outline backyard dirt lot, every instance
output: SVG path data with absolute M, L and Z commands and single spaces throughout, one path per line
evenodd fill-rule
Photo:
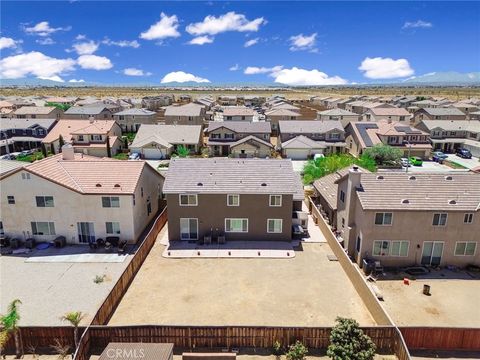
M 460 274 L 465 279 L 454 279 L 450 278 L 438 279 L 419 279 L 410 282 L 410 286 L 404 285 L 402 280 L 376 281 L 384 296 L 383 306 L 398 326 L 437 326 L 460 327 L 480 327 L 480 311 L 478 305 L 478 296 L 480 292 L 480 279 L 468 279 Z M 431 285 L 431 296 L 422 295 L 423 284 Z
M 20 299 L 22 303 L 19 308 L 21 317 L 20 325 L 27 326 L 42 326 L 65 325 L 59 318 L 67 312 L 74 311 L 81 311 L 87 315 L 81 324 L 88 324 L 105 298 L 111 290 L 120 275 L 128 264 L 130 256 L 122 262 L 109 263 L 49 262 L 25 262 L 26 258 L 21 256 L 0 256 L 0 313 L 5 313 L 10 302 L 14 299 Z M 97 275 L 104 278 L 103 282 L 96 284 L 94 280 Z M 87 252 L 86 247 L 82 246 L 83 252 Z
M 333 254 L 327 243 L 303 244 L 304 251 L 297 252 L 294 259 L 170 259 L 162 257 L 164 246 L 159 243 L 160 233 L 156 243 L 113 316 L 109 325 L 161 324 L 168 325 L 225 325 L 332 326 L 336 316 L 353 317 L 362 325 L 374 325 L 374 321 L 337 261 L 328 261 L 327 254 Z

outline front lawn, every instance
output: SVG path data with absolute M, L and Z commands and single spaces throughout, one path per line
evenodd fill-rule
M 15 158 L 15 160 L 19 161 L 28 162 L 33 162 L 37 160 L 40 160 L 44 158 L 44 156 L 42 152 L 35 152 L 34 154 L 30 155 L 20 155 Z

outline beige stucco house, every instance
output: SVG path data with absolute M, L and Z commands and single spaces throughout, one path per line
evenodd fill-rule
M 165 120 L 165 124 L 170 125 L 203 125 L 205 118 L 206 111 L 205 106 L 199 104 L 193 103 L 189 103 L 184 105 L 174 105 L 168 106 L 165 110 L 164 116 Z

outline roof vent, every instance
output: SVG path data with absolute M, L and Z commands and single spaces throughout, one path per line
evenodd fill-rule
M 408 199 L 404 199 L 400 202 L 403 204 L 409 204 L 410 203 Z
M 446 175 L 445 180 L 452 181 L 453 179 L 453 177 L 451 176 L 447 176 Z
M 120 184 L 115 184 L 114 187 L 116 188 L 120 188 L 121 187 Z
M 455 200 L 449 200 L 449 202 L 447 202 L 451 205 L 453 205 L 457 204 L 457 201 Z
M 203 186 L 203 183 L 199 182 L 198 184 L 197 182 L 197 186 Z
M 260 185 L 264 187 L 268 185 L 266 183 L 262 183 L 262 184 Z
M 411 176 L 410 175 L 409 180 L 416 180 L 416 177 L 415 176 Z
M 103 186 L 99 183 L 98 183 L 94 186 L 98 187 L 102 187 Z
M 384 176 L 380 175 L 375 178 L 378 180 L 383 180 L 384 178 Z

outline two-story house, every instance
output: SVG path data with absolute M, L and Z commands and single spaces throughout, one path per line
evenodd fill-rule
M 422 108 L 416 111 L 413 116 L 413 120 L 415 125 L 419 123 L 420 121 L 425 120 L 466 120 L 466 116 L 463 112 L 456 108 L 445 108 Z
M 165 124 L 170 125 L 203 125 L 205 118 L 206 111 L 204 106 L 199 104 L 193 103 L 189 103 L 184 105 L 176 105 L 168 106 L 165 110 L 164 116 L 165 120 Z
M 277 137 L 279 130 L 279 122 L 287 120 L 296 120 L 300 117 L 300 113 L 289 109 L 273 108 L 264 112 L 266 120 L 270 122 L 272 130 L 272 134 Z
M 64 113 L 63 118 L 67 119 L 80 120 L 85 120 L 89 119 L 102 120 L 112 119 L 112 112 L 107 105 L 103 103 L 100 103 L 95 105 L 75 106 L 71 107 Z
M 168 158 L 177 151 L 179 146 L 182 146 L 189 150 L 191 154 L 197 154 L 200 150 L 202 139 L 202 127 L 199 125 L 153 125 L 145 124 L 140 126 L 135 138 L 129 148 L 131 152 L 140 154 L 142 158 L 149 159 L 163 159 Z
M 119 152 L 123 145 L 121 138 L 121 127 L 113 120 L 67 120 L 63 119 L 58 121 L 51 131 L 45 137 L 42 142 L 45 146 L 47 150 L 55 154 L 59 152 L 63 142 L 72 144 L 75 152 L 80 152 L 87 155 L 102 157 L 114 156 Z
M 52 106 L 22 106 L 13 112 L 13 118 L 24 119 L 30 118 L 33 119 L 58 119 L 62 116 L 63 112 L 62 110 Z
M 208 135 L 207 145 L 210 156 L 229 156 L 245 158 L 250 157 L 258 157 L 263 158 L 271 155 L 273 148 L 270 139 L 271 128 L 269 122 L 226 121 L 209 122 L 206 132 Z
M 144 161 L 122 161 L 111 159 L 102 159 L 76 153 L 71 145 L 64 145 L 60 154 L 43 159 L 16 169 L 0 176 L 1 191 L 1 222 L 6 236 L 24 241 L 29 238 L 33 238 L 37 241 L 51 241 L 62 235 L 70 244 L 87 244 L 101 238 L 113 236 L 131 243 L 135 243 L 149 223 L 161 210 L 163 178 L 159 173 Z
M 237 106 L 229 106 L 223 108 L 223 112 L 221 113 L 223 116 L 223 121 L 247 121 L 251 122 L 253 121 L 255 116 L 258 115 L 253 109 L 247 107 Z
M 382 265 L 395 267 L 419 265 L 430 266 L 445 266 L 450 265 L 463 267 L 469 264 L 480 265 L 480 253 L 477 248 L 480 242 L 480 175 L 468 173 L 442 174 L 366 173 L 355 167 L 347 175 L 338 180 L 337 227 L 339 238 L 347 252 L 360 266 L 364 259 L 380 261 Z
M 0 154 L 2 155 L 8 152 L 23 151 L 23 150 L 40 148 L 43 139 L 54 126 L 57 120 L 55 119 L 45 119 L 2 119 L 0 123 Z
M 161 109 L 162 107 L 171 105 L 175 100 L 174 95 L 172 94 L 162 94 L 164 95 L 151 96 L 143 97 L 141 101 L 141 107 L 145 108 L 148 110 L 153 111 L 157 111 Z
M 290 160 L 208 158 L 210 159 L 177 159 L 171 160 L 163 189 L 167 201 L 168 211 L 168 234 L 170 242 L 177 241 L 202 241 L 208 236 L 214 241 L 222 242 L 222 238 L 228 241 L 238 240 L 249 241 L 290 241 L 292 237 L 292 224 L 297 212 L 301 212 L 304 195 L 300 177 L 294 171 Z
M 420 130 L 403 123 L 382 120 L 375 122 L 352 122 L 346 128 L 346 142 L 349 153 L 357 157 L 361 155 L 365 149 L 372 147 L 378 144 L 384 144 L 393 146 L 402 151 L 404 157 L 416 156 L 427 160 L 430 156 L 432 147 L 430 143 L 430 138 L 429 133 Z
M 131 109 L 124 110 L 113 114 L 113 118 L 120 126 L 123 132 L 137 132 L 140 126 L 144 124 L 157 124 L 157 113 L 146 109 L 131 108 Z
M 302 160 L 306 159 L 316 154 L 329 154 L 333 153 L 344 152 L 345 144 L 345 131 L 340 121 L 336 120 L 298 120 L 294 121 L 279 121 L 279 134 L 277 142 L 277 148 L 282 151 L 283 156 L 291 159 Z
M 441 151 L 447 153 L 453 153 L 459 148 L 465 148 L 471 151 L 473 156 L 480 157 L 480 121 L 476 120 L 453 120 L 449 121 L 443 120 L 422 120 L 417 126 L 417 128 L 430 134 L 430 139 L 434 151 Z
M 394 122 L 409 123 L 411 115 L 406 109 L 402 108 L 391 107 L 387 108 L 381 107 L 375 107 L 366 110 L 364 114 L 363 112 L 362 119 L 365 121 L 377 121 L 385 119 Z
M 351 122 L 359 121 L 359 115 L 353 112 L 338 108 L 334 108 L 336 109 L 331 109 L 323 111 L 317 112 L 317 120 L 324 120 L 322 121 L 331 120 L 335 120 L 340 121 L 344 128 Z

